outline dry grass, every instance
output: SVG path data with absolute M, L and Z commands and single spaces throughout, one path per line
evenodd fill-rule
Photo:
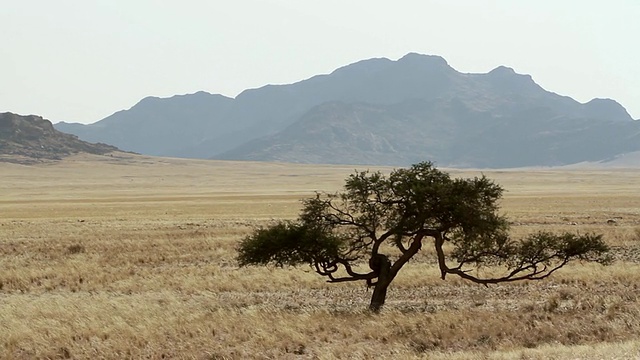
M 312 195 L 315 190 L 337 190 L 354 167 L 337 167 L 174 160 L 124 155 L 120 157 L 77 157 L 58 164 L 30 166 L 0 164 L 0 358 L 75 358 L 136 359 L 187 358 L 202 359 L 281 358 L 340 359 L 418 358 L 441 359 L 631 359 L 640 357 L 640 307 L 639 301 L 640 271 L 640 170 L 579 171 L 575 170 L 484 171 L 508 190 L 502 207 L 512 220 L 514 234 L 523 235 L 536 230 L 602 232 L 615 250 L 617 261 L 607 268 L 591 264 L 570 266 L 547 281 L 482 287 L 455 279 L 439 280 L 429 248 L 406 267 L 392 286 L 384 312 L 376 317 L 364 311 L 371 294 L 363 284 L 328 284 L 308 269 L 238 268 L 234 261 L 235 243 L 254 227 L 297 215 L 300 198 Z M 476 176 L 480 171 L 454 171 L 454 175 Z

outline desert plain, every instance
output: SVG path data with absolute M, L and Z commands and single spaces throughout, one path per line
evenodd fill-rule
M 448 170 L 452 176 L 472 177 L 485 174 L 506 188 L 501 210 L 510 218 L 512 235 L 517 238 L 538 230 L 603 233 L 615 259 L 611 265 L 572 263 L 544 281 L 512 283 L 485 287 L 452 277 L 440 281 L 433 252 L 426 243 L 420 255 L 405 267 L 390 288 L 384 310 L 375 316 L 367 311 L 371 290 L 363 283 L 330 284 L 307 267 L 238 267 L 235 260 L 237 243 L 257 227 L 297 216 L 301 199 L 315 195 L 315 191 L 338 192 L 348 175 L 367 166 L 335 166 L 170 159 L 117 153 L 110 156 L 75 156 L 62 161 L 28 165 L 0 163 L 0 359 L 533 359 L 640 359 L 640 168 L 554 168 L 498 170 Z M 384 172 L 392 168 L 370 168 Z

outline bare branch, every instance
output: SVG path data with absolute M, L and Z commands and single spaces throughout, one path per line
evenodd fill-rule
M 449 270 L 446 264 L 446 259 L 442 247 L 444 243 L 444 238 L 438 234 L 435 238 L 435 242 L 434 244 L 437 256 L 439 266 L 441 273 L 441 279 L 444 280 Z
M 422 245 L 422 240 L 425 235 L 421 233 L 415 236 L 406 252 L 405 252 L 396 260 L 391 268 L 391 273 L 394 277 L 402 267 L 407 262 L 421 249 Z
M 408 249 L 406 248 L 402 242 L 402 237 L 403 236 L 399 235 L 394 239 L 394 242 L 396 246 L 403 254 L 407 253 Z
M 352 267 L 348 261 L 343 259 L 339 259 L 328 263 L 323 263 L 315 262 L 314 265 L 316 273 L 329 278 L 328 282 L 344 282 L 353 281 L 368 280 L 368 281 L 378 276 L 374 271 L 364 274 L 358 273 L 354 271 Z M 339 277 L 333 276 L 339 269 L 339 265 L 341 265 L 349 276 Z
M 543 266 L 541 270 L 534 266 L 534 270 L 530 273 L 519 276 L 514 276 L 523 271 L 523 269 L 518 269 L 518 271 L 512 272 L 508 275 L 503 277 L 482 279 L 473 276 L 464 271 L 457 269 L 446 269 L 447 273 L 457 275 L 464 279 L 480 284 L 484 285 L 518 281 L 523 280 L 541 280 L 547 278 L 559 269 L 566 265 L 570 260 L 566 259 L 549 270 L 547 272 L 547 266 Z

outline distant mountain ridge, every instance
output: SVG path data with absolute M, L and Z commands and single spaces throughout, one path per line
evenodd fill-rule
M 456 71 L 441 57 L 411 53 L 396 61 L 383 58 L 365 60 L 290 85 L 271 85 L 244 91 L 234 99 L 202 92 L 163 99 L 146 98 L 128 110 L 118 112 L 92 125 L 58 123 L 56 129 L 77 135 L 84 140 L 111 143 L 124 149 L 151 155 L 242 160 L 279 161 L 315 163 L 404 165 L 423 160 L 432 160 L 442 166 L 487 167 L 549 166 L 604 159 L 640 149 L 640 122 L 634 121 L 621 105 L 611 99 L 595 99 L 585 104 L 543 89 L 528 75 L 517 74 L 513 69 L 501 66 L 486 74 L 467 74 Z
M 75 136 L 55 130 L 50 121 L 34 115 L 24 116 L 11 113 L 0 113 L 0 161 L 22 163 L 31 163 L 43 160 L 58 160 L 69 155 L 81 153 L 104 154 L 119 150 L 115 147 L 104 144 L 93 144 L 80 140 Z

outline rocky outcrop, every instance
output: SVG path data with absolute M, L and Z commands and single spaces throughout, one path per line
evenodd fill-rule
M 52 160 L 59 160 L 67 156 L 80 153 L 104 154 L 119 150 L 116 147 L 104 144 L 94 144 L 79 140 L 77 136 L 64 133 L 55 129 L 50 121 L 34 115 L 24 116 L 11 113 L 0 113 L 0 161 L 22 163 L 31 163 Z

